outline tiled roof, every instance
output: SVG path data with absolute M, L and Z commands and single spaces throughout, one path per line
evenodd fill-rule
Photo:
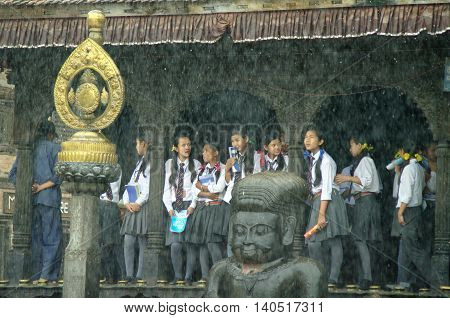
M 0 6 L 32 6 L 55 5 L 66 5 L 73 4 L 71 5 L 88 4 L 116 3 L 123 3 L 127 4 L 136 3 L 136 4 L 141 3 L 176 2 L 202 2 L 202 0 L 0 0 Z

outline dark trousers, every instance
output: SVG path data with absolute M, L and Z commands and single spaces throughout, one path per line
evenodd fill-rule
M 398 266 L 402 269 L 407 269 L 411 263 L 415 265 L 418 273 L 414 275 L 416 278 L 421 276 L 425 281 L 426 284 L 432 285 L 433 281 L 430 256 L 426 250 L 422 235 L 422 211 L 421 207 L 413 207 L 411 208 L 407 208 L 404 213 L 404 217 L 406 225 L 402 226 L 398 262 Z M 402 276 L 406 273 L 399 271 L 399 279 L 406 279 Z
M 32 224 L 32 270 L 33 268 L 32 280 L 43 278 L 49 280 L 57 280 L 60 272 L 62 256 L 62 235 L 61 214 L 59 208 L 50 207 L 39 204 L 33 207 Z

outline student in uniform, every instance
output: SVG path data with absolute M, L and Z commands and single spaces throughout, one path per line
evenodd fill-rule
M 325 140 L 323 136 L 316 126 L 311 125 L 306 127 L 304 136 L 305 156 L 308 168 L 307 177 L 312 203 L 312 208 L 306 231 L 308 231 L 317 225 L 319 229 L 316 233 L 306 240 L 310 257 L 322 262 L 324 265 L 325 248 L 330 249 L 331 255 L 331 259 L 329 281 L 330 286 L 334 286 L 339 283 L 339 278 L 343 257 L 342 237 L 348 234 L 348 230 L 349 226 L 344 202 L 339 193 L 339 186 L 334 182 L 337 167 L 333 159 L 323 148 Z
M 360 257 L 363 277 L 359 285 L 360 290 L 368 290 L 372 281 L 372 273 L 369 249 L 367 242 L 382 242 L 380 206 L 375 196 L 380 192 L 380 180 L 373 160 L 370 156 L 370 153 L 373 148 L 360 137 L 352 137 L 350 140 L 350 151 L 354 161 L 350 176 L 346 176 L 341 174 L 337 175 L 335 181 L 339 184 L 346 182 L 351 182 L 351 193 L 355 199 L 354 212 L 352 222 L 352 237 Z
M 140 158 L 137 163 L 129 182 L 126 186 L 123 196 L 123 203 L 126 209 L 123 223 L 120 232 L 124 237 L 124 253 L 126 273 L 126 280 L 129 282 L 143 282 L 144 250 L 146 245 L 147 223 L 147 216 L 143 206 L 149 200 L 150 174 L 150 154 L 149 149 L 150 143 L 149 139 L 143 131 L 139 131 L 136 140 L 136 149 L 137 153 Z M 135 246 L 136 239 L 138 242 L 139 249 L 138 266 L 137 272 L 134 276 Z
M 189 136 L 184 133 L 180 133 L 175 136 L 173 143 L 173 158 L 169 159 L 165 164 L 165 181 L 163 197 L 163 202 L 170 216 L 167 223 L 166 234 L 166 246 L 170 246 L 171 252 L 171 259 L 174 272 L 174 278 L 170 283 L 172 286 L 178 282 L 183 282 L 183 275 L 182 270 L 183 266 L 182 247 L 184 240 L 185 231 L 181 233 L 175 233 L 170 231 L 171 218 L 175 216 L 175 211 L 179 212 L 188 209 L 192 203 L 194 182 L 197 176 L 197 172 L 201 166 L 200 162 L 192 158 L 191 153 L 191 141 Z
M 101 234 L 100 239 L 101 255 L 102 253 L 101 263 L 102 273 L 106 283 L 111 284 L 125 277 L 125 270 L 123 248 L 121 243 L 120 228 L 120 213 L 118 205 L 119 199 L 119 194 L 121 183 L 122 173 L 120 172 L 119 178 L 115 181 L 109 184 L 108 190 L 104 193 L 100 195 L 99 209 Z
M 277 131 L 273 131 L 267 135 L 264 140 L 264 152 L 259 152 L 256 160 L 255 161 L 255 167 L 254 171 L 288 171 L 288 156 L 282 153 L 282 143 L 280 133 Z
M 223 200 L 228 204 L 230 204 L 232 197 L 232 191 L 235 183 L 244 178 L 248 175 L 261 172 L 261 166 L 255 165 L 255 164 L 260 158 L 253 145 L 249 141 L 248 131 L 245 126 L 241 128 L 233 130 L 231 134 L 231 145 L 235 148 L 237 152 L 236 156 L 228 159 L 225 166 L 225 179 L 227 187 L 225 195 Z M 228 242 L 227 247 L 227 256 L 230 257 L 232 256 L 231 246 Z M 237 165 L 238 169 L 235 169 Z
M 32 187 L 33 197 L 33 202 L 31 237 L 32 267 L 33 271 L 32 280 L 34 284 L 56 283 L 60 272 L 62 252 L 62 230 L 60 206 L 61 202 L 61 194 L 60 185 L 62 180 L 56 174 L 54 168 L 57 161 L 57 156 L 61 146 L 53 142 L 56 135 L 56 130 L 54 124 L 48 120 L 44 120 L 39 124 L 37 137 L 33 154 L 33 183 Z
M 186 226 L 185 240 L 188 249 L 187 270 L 185 279 L 188 284 L 192 283 L 195 264 L 200 253 L 200 261 L 202 276 L 201 282 L 205 282 L 210 268 L 209 263 L 209 257 L 211 254 L 212 264 L 216 263 L 223 258 L 223 244 L 226 240 L 229 220 L 229 206 L 223 200 L 225 192 L 225 165 L 220 163 L 218 147 L 212 144 L 206 144 L 203 148 L 203 155 L 204 165 L 201 166 L 193 191 L 193 200 L 187 212 L 190 214 L 189 220 Z
M 225 178 L 227 186 L 226 194 L 224 199 L 227 203 L 231 201 L 231 195 L 234 184 L 248 175 L 261 172 L 261 166 L 254 164 L 259 160 L 260 156 L 255 150 L 253 144 L 250 143 L 248 133 L 246 127 L 241 127 L 243 128 L 233 130 L 231 134 L 231 145 L 235 148 L 237 152 L 236 156 L 228 159 L 226 163 L 226 171 Z M 235 162 L 240 169 L 235 169 Z
M 433 278 L 431 268 L 431 259 L 426 250 L 426 247 L 423 241 L 422 224 L 423 220 L 422 211 L 423 198 L 422 193 L 425 187 L 425 174 L 423 169 L 416 158 L 420 158 L 417 154 L 413 155 L 415 148 L 412 142 L 407 141 L 398 154 L 404 159 L 406 165 L 403 169 L 401 174 L 398 194 L 397 211 L 397 215 L 398 221 L 401 227 L 400 232 L 401 237 L 400 242 L 398 262 L 398 266 L 404 268 L 410 263 L 414 264 L 423 279 L 416 283 L 427 286 L 433 285 Z

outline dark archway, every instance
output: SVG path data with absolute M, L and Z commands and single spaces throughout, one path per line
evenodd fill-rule
M 326 140 L 326 149 L 336 161 L 339 172 L 351 163 L 352 159 L 349 150 L 349 139 L 354 133 L 366 136 L 375 149 L 373 157 L 378 169 L 383 186 L 383 190 L 379 198 L 382 205 L 381 218 L 382 216 L 383 245 L 374 247 L 372 252 L 378 260 L 372 267 L 372 272 L 380 274 L 378 277 L 374 276 L 376 283 L 395 282 L 397 272 L 396 257 L 398 242 L 390 236 L 394 205 L 392 193 L 393 174 L 387 171 L 385 167 L 392 159 L 399 144 L 406 139 L 412 140 L 419 146 L 424 145 L 432 140 L 432 134 L 425 116 L 420 108 L 404 93 L 396 89 L 380 89 L 368 87 L 357 87 L 356 91 L 371 91 L 367 93 L 331 97 L 317 112 L 314 121 L 324 132 Z M 353 266 L 343 265 L 343 273 L 347 280 L 351 280 Z M 358 256 L 349 244 L 346 253 L 347 259 L 358 260 Z
M 220 90 L 202 96 L 198 99 L 190 101 L 186 106 L 184 111 L 180 115 L 176 126 L 181 130 L 183 126 L 192 132 L 192 143 L 194 147 L 194 154 L 198 156 L 201 154 L 201 148 L 205 142 L 214 142 L 221 148 L 221 160 L 225 161 L 228 156 L 227 152 L 230 141 L 230 134 L 232 129 L 238 126 L 245 126 L 249 133 L 251 142 L 254 143 L 256 149 L 260 149 L 262 142 L 261 138 L 267 130 L 279 127 L 276 114 L 272 107 L 266 103 L 264 99 L 241 91 L 233 90 Z

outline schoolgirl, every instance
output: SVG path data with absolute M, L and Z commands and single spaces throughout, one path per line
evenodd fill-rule
M 425 174 L 424 170 L 419 163 L 420 156 L 416 154 L 412 155 L 415 149 L 412 142 L 405 142 L 405 144 L 399 152 L 399 154 L 406 164 L 401 173 L 397 206 L 397 215 L 398 221 L 401 227 L 400 232 L 401 237 L 400 240 L 398 263 L 399 268 L 405 268 L 410 262 L 415 265 L 424 280 L 422 285 L 432 285 L 431 259 L 422 240 L 423 239 L 422 226 L 423 221 L 422 208 L 423 200 L 422 193 L 425 187 Z
M 101 234 L 100 238 L 101 256 L 101 263 L 102 273 L 106 283 L 113 283 L 124 278 L 125 274 L 124 256 L 122 244 L 121 245 L 122 240 L 120 234 L 120 214 L 118 204 L 119 200 L 122 172 L 120 172 L 119 178 L 115 181 L 109 184 L 108 190 L 104 193 L 100 195 L 99 209 Z
M 228 159 L 225 166 L 226 171 L 225 178 L 227 186 L 227 190 L 224 199 L 228 204 L 231 200 L 231 195 L 234 184 L 248 175 L 261 172 L 261 166 L 254 163 L 259 161 L 260 156 L 255 150 L 253 144 L 249 142 L 248 132 L 245 126 L 241 128 L 233 130 L 231 134 L 231 145 L 237 150 L 236 156 Z
M 276 131 L 273 131 L 265 137 L 264 142 L 264 152 L 258 153 L 258 157 L 255 161 L 255 167 L 254 171 L 288 171 L 288 156 L 282 153 L 282 143 L 280 134 Z
M 126 273 L 128 282 L 143 282 L 144 251 L 146 243 L 147 225 L 147 216 L 143 206 L 149 200 L 150 173 L 149 148 L 150 142 L 145 133 L 140 131 L 136 139 L 136 149 L 137 153 L 140 158 L 137 163 L 129 182 L 126 186 L 123 196 L 123 203 L 126 208 L 124 219 L 120 232 L 124 237 L 124 253 Z M 134 275 L 135 245 L 137 239 L 139 247 L 138 267 L 136 275 Z
M 380 208 L 376 196 L 380 191 L 380 180 L 373 160 L 370 156 L 370 152 L 374 149 L 369 144 L 365 142 L 359 137 L 352 137 L 350 140 L 350 152 L 354 160 L 349 176 L 338 174 L 335 179 L 338 184 L 346 182 L 351 182 L 351 193 L 355 199 L 354 211 L 352 221 L 352 237 L 360 257 L 362 268 L 362 279 L 359 285 L 360 289 L 364 290 L 368 290 L 372 281 L 372 275 L 370 255 L 367 242 L 381 242 L 382 238 Z
M 174 272 L 174 277 L 170 284 L 183 283 L 183 277 L 182 270 L 183 266 L 182 247 L 186 230 L 181 233 L 175 233 L 170 231 L 171 218 L 175 216 L 175 212 L 186 210 L 190 207 L 193 199 L 193 194 L 194 182 L 197 176 L 197 172 L 200 168 L 200 162 L 192 158 L 191 153 L 191 141 L 188 135 L 184 133 L 179 133 L 174 138 L 172 151 L 174 156 L 165 163 L 165 180 L 163 198 L 163 202 L 169 214 L 166 230 L 166 246 L 170 246 L 172 264 Z
M 206 282 L 206 278 L 209 271 L 209 255 L 211 255 L 212 263 L 214 264 L 223 258 L 223 244 L 226 240 L 226 236 L 228 231 L 229 215 L 229 205 L 223 202 L 223 198 L 225 193 L 225 165 L 219 162 L 219 154 L 218 147 L 212 144 L 206 144 L 203 148 L 203 155 L 204 165 L 201 166 L 193 192 L 193 200 L 188 210 L 191 215 L 186 226 L 185 242 L 187 242 L 188 254 L 186 278 L 185 279 L 188 284 L 192 283 L 194 267 L 200 252 L 200 261 L 202 276 L 201 282 Z
M 235 183 L 244 178 L 248 175 L 261 172 L 261 166 L 254 165 L 260 158 L 253 145 L 249 140 L 248 132 L 245 126 L 241 128 L 235 129 L 231 132 L 231 145 L 237 152 L 236 156 L 228 159 L 225 168 L 225 179 L 227 187 L 223 201 L 229 204 L 232 198 L 232 191 Z M 227 256 L 230 257 L 232 256 L 231 246 L 228 238 L 227 251 Z
M 307 176 L 312 202 L 312 208 L 307 228 L 307 232 L 317 225 L 320 230 L 308 238 L 306 240 L 310 257 L 324 263 L 324 248 L 330 249 L 331 253 L 331 264 L 329 278 L 329 284 L 336 285 L 339 281 L 340 272 L 343 259 L 342 236 L 347 235 L 349 226 L 344 202 L 339 193 L 339 187 L 334 181 L 337 167 L 331 156 L 322 148 L 325 142 L 323 136 L 316 126 L 310 126 L 306 127 L 304 136 L 305 156 L 308 169 Z

